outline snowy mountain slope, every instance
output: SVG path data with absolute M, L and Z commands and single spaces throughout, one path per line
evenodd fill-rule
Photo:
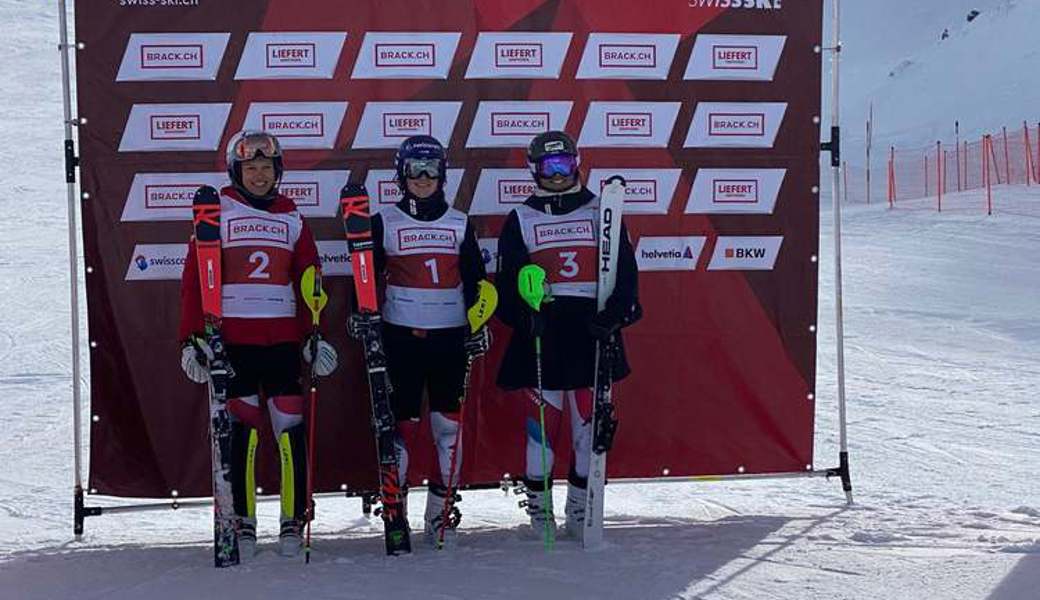
M 852 143 L 847 157 L 854 165 L 864 162 L 862 147 L 869 104 L 874 101 L 875 141 L 881 148 L 891 144 L 916 146 L 953 136 L 954 121 L 960 119 L 963 135 L 974 138 L 983 132 L 996 130 L 1005 125 L 1019 127 L 1024 119 L 1035 125 L 1040 116 L 1040 82 L 1035 75 L 1040 59 L 1036 38 L 1040 25 L 1040 4 L 1032 0 L 962 0 L 911 2 L 904 0 L 873 0 L 869 2 L 845 0 L 842 4 L 843 28 L 842 102 L 847 139 Z M 971 24 L 965 18 L 972 8 L 981 12 Z M 950 38 L 941 40 L 943 29 L 949 29 Z
M 847 508 L 837 483 L 819 480 L 730 484 L 611 485 L 608 489 L 608 548 L 589 555 L 563 540 L 551 556 L 512 530 L 523 520 L 514 498 L 487 491 L 466 495 L 464 530 L 457 554 L 438 554 L 422 548 L 413 556 L 393 561 L 382 556 L 378 522 L 361 518 L 358 500 L 324 499 L 319 503 L 314 562 L 308 567 L 275 557 L 271 549 L 276 506 L 261 506 L 261 554 L 253 563 L 229 572 L 212 570 L 206 546 L 208 514 L 204 509 L 112 515 L 89 519 L 84 542 L 71 542 L 71 423 L 64 183 L 60 152 L 61 112 L 54 7 L 49 3 L 0 0 L 0 23 L 7 25 L 0 49 L 9 57 L 8 80 L 33 84 L 0 86 L 0 140 L 27 140 L 0 145 L 0 324 L 0 389 L 5 424 L 0 449 L 0 598 L 212 598 L 243 597 L 370 598 L 388 595 L 386 580 L 393 579 L 395 598 L 572 598 L 757 600 L 850 599 L 1031 600 L 1040 588 L 1040 488 L 1034 475 L 1040 450 L 1040 364 L 1040 317 L 1036 308 L 1040 277 L 1040 189 L 1002 188 L 995 217 L 984 218 L 978 194 L 950 195 L 943 215 L 935 215 L 929 202 L 901 202 L 894 213 L 877 206 L 852 208 L 845 216 L 845 247 L 849 425 L 856 505 Z M 830 214 L 824 212 L 822 234 L 817 463 L 831 465 L 837 457 Z M 885 8 L 887 1 L 855 4 Z

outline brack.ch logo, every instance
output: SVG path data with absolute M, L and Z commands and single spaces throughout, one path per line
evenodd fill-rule
M 519 112 L 492 112 L 491 116 L 491 135 L 495 136 L 512 135 L 535 135 L 548 131 L 550 127 L 550 114 L 546 112 L 533 112 L 529 113 Z
M 281 137 L 324 137 L 324 114 L 318 113 L 269 113 L 261 115 L 262 128 Z
M 199 44 L 185 44 L 151 45 L 145 44 L 140 47 L 140 68 L 145 69 L 168 69 L 191 68 L 201 69 L 204 65 L 203 57 L 204 47 Z
M 657 65 L 656 46 L 649 44 L 599 44 L 599 67 L 604 68 L 655 68 Z
M 402 44 L 375 44 L 374 60 L 376 67 L 436 67 L 436 45 L 427 43 L 418 43 Z

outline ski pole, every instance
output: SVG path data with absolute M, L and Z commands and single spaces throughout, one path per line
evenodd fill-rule
M 453 446 L 451 448 L 449 476 L 446 488 L 446 498 L 438 533 L 437 548 L 443 549 L 445 532 L 449 515 L 453 507 L 455 492 L 457 484 L 455 477 L 457 462 L 458 449 L 462 439 L 462 432 L 465 414 L 465 401 L 469 385 L 471 372 L 475 357 L 467 352 L 463 384 L 459 400 L 460 407 L 459 416 L 459 422 Z M 477 302 L 467 311 L 467 319 L 470 326 L 470 334 L 475 333 L 487 324 L 497 307 L 498 301 L 497 289 L 488 280 L 480 280 L 478 284 Z
M 307 446 L 306 500 L 307 504 L 306 514 L 305 557 L 305 564 L 309 564 L 311 549 L 311 526 L 314 516 L 313 487 L 316 409 L 317 393 L 316 383 L 318 377 L 316 372 L 318 332 L 321 312 L 327 303 L 329 297 L 322 286 L 320 269 L 312 265 L 305 270 L 301 278 L 300 287 L 301 295 L 307 303 L 312 317 L 312 333 L 310 339 L 311 368 L 309 378 L 309 416 Z
M 546 441 L 545 404 L 542 375 L 542 361 L 541 332 L 536 329 L 534 338 L 536 370 L 536 380 L 538 399 L 541 449 L 542 482 L 545 495 L 544 509 L 545 515 L 545 525 L 543 533 L 543 540 L 546 551 L 552 550 L 554 543 L 554 527 L 550 526 L 553 519 L 552 498 L 550 484 L 551 474 L 549 473 Z M 523 267 L 519 273 L 518 289 L 522 298 L 535 312 L 539 312 L 543 303 L 552 298 L 547 298 L 545 278 L 546 274 L 543 268 L 537 265 L 530 264 Z

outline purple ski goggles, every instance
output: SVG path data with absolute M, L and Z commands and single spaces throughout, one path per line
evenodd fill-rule
M 564 177 L 571 177 L 577 172 L 578 162 L 577 157 L 569 154 L 555 154 L 541 158 L 536 165 L 536 173 L 539 177 L 547 179 L 557 175 Z

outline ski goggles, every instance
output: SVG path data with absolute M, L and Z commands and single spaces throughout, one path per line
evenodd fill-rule
M 404 160 L 403 167 L 404 176 L 408 179 L 418 179 L 424 175 L 431 179 L 439 179 L 441 175 L 441 171 L 443 167 L 443 163 L 442 159 L 434 158 L 412 158 Z
M 541 158 L 536 165 L 536 173 L 539 177 L 548 179 L 558 175 L 566 178 L 572 176 L 577 172 L 578 162 L 577 157 L 569 154 L 555 154 Z
M 280 145 L 277 139 L 273 136 L 265 132 L 249 132 L 244 134 L 237 140 L 232 148 L 232 153 L 234 158 L 239 161 L 249 161 L 261 156 L 268 158 L 274 158 L 282 156 Z

